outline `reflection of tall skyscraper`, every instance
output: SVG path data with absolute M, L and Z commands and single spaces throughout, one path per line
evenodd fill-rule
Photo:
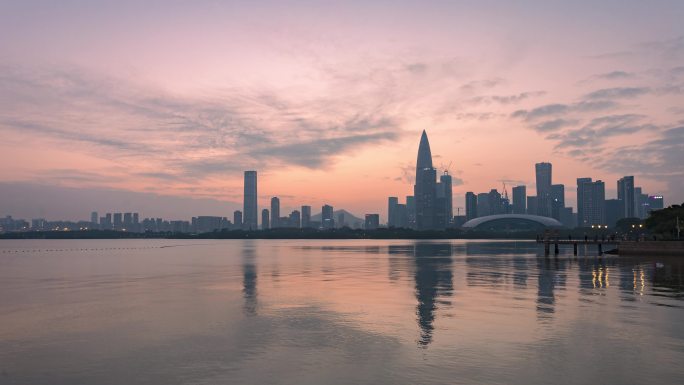
M 552 173 L 552 167 L 551 163 L 542 162 L 535 165 L 537 200 L 537 215 L 549 217 L 551 216 L 551 195 Z
M 244 228 L 250 230 L 256 230 L 258 227 L 258 222 L 257 215 L 258 217 L 257 196 L 257 171 L 244 171 L 244 185 L 243 208 L 244 219 L 243 220 Z
M 451 244 L 423 243 L 415 243 L 414 251 L 415 265 L 415 281 L 416 289 L 418 321 L 421 331 L 421 339 L 417 342 L 424 347 L 432 343 L 435 313 L 440 296 L 451 296 L 453 291 L 452 254 Z
M 270 211 L 271 219 L 271 228 L 275 228 L 279 227 L 280 211 L 280 202 L 278 197 L 272 197 L 271 200 L 271 213 Z
M 254 247 L 249 240 L 245 240 L 243 244 L 242 255 L 243 279 L 243 294 L 245 302 L 244 305 L 244 310 L 247 315 L 256 315 L 257 311 L 257 270 L 255 262 L 255 258 Z
M 414 189 L 416 220 L 416 226 L 418 230 L 436 229 L 436 171 L 432 165 L 432 157 L 429 143 L 426 132 L 423 131 L 421 137 L 417 159 L 415 184 Z

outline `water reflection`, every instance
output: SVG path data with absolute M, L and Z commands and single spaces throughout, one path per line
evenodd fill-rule
M 435 316 L 440 297 L 451 297 L 453 290 L 452 253 L 451 244 L 427 243 L 415 243 L 414 250 L 415 271 L 414 275 L 417 303 L 418 324 L 421 330 L 421 336 L 418 344 L 423 347 L 427 347 L 432 342 Z
M 555 307 L 556 299 L 555 292 L 557 288 L 565 288 L 566 279 L 565 268 L 566 260 L 561 258 L 537 257 L 538 280 L 537 303 L 536 307 L 537 311 L 538 319 L 542 320 L 551 318 L 551 316 L 555 311 Z
M 244 307 L 244 311 L 247 315 L 252 316 L 257 314 L 257 274 L 255 250 L 255 246 L 251 242 L 247 241 L 243 245 L 241 254 L 242 254 L 243 285 Z

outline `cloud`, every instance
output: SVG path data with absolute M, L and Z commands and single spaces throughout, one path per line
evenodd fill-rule
M 644 87 L 618 87 L 612 88 L 600 89 L 592 92 L 584 96 L 587 99 L 617 99 L 634 98 L 648 93 L 651 91 L 650 88 Z
M 534 125 L 533 127 L 536 131 L 543 132 L 555 131 L 562 128 L 575 125 L 579 122 L 576 120 L 559 119 L 555 119 L 539 123 Z
M 135 163 L 148 167 L 130 175 L 170 181 L 196 179 L 216 174 L 227 173 L 257 165 L 264 166 L 269 162 L 285 167 L 290 166 L 314 168 L 332 164 L 336 157 L 364 146 L 398 139 L 401 135 L 398 121 L 373 104 L 345 108 L 347 95 L 339 95 L 339 101 L 326 96 L 305 101 L 284 98 L 278 91 L 260 88 L 223 90 L 210 96 L 179 97 L 149 86 L 93 75 L 78 69 L 34 70 L 4 67 L 0 78 L 0 131 L 13 132 L 18 135 L 30 135 L 97 156 L 144 161 Z
M 594 77 L 599 79 L 616 80 L 633 78 L 635 76 L 634 74 L 623 71 L 618 70 L 616 71 L 612 71 L 607 73 L 599 74 L 595 75 Z

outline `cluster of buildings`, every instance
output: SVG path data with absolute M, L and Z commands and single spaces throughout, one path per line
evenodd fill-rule
M 446 171 L 440 177 L 433 166 L 431 151 L 427 135 L 424 130 L 421 136 L 416 164 L 414 194 L 406 197 L 405 203 L 400 203 L 398 197 L 389 197 L 387 227 L 408 228 L 419 230 L 441 230 L 451 227 L 469 227 L 478 218 L 499 218 L 532 219 L 543 224 L 549 222 L 548 218 L 554 219 L 553 223 L 569 228 L 603 226 L 613 227 L 622 218 L 646 218 L 651 210 L 663 209 L 663 196 L 645 194 L 640 187 L 635 187 L 634 176 L 626 176 L 617 181 L 617 199 L 606 199 L 604 181 L 588 178 L 577 178 L 577 211 L 566 205 L 564 184 L 552 184 L 552 164 L 544 162 L 535 164 L 536 186 L 536 196 L 527 196 L 527 186 L 521 185 L 512 188 L 512 203 L 504 186 L 503 194 L 494 189 L 483 193 L 466 192 L 465 197 L 465 215 L 453 215 L 452 178 Z M 161 218 L 146 218 L 141 221 L 138 213 L 108 213 L 101 217 L 92 211 L 90 220 L 74 222 L 33 219 L 30 224 L 23 219 L 0 218 L 0 232 L 17 231 L 74 230 L 98 229 L 137 232 L 169 232 L 200 233 L 224 230 L 263 230 L 277 228 L 308 228 L 325 230 L 344 227 L 374 229 L 380 227 L 380 214 L 368 213 L 362 221 L 343 211 L 335 212 L 330 204 L 322 205 L 320 214 L 312 216 L 312 206 L 304 205 L 286 215 L 281 215 L 281 203 L 279 197 L 271 197 L 270 208 L 263 208 L 259 213 L 257 171 L 244 171 L 243 210 L 234 211 L 232 220 L 219 216 L 197 216 L 188 221 L 178 220 L 168 221 Z
M 565 205 L 565 185 L 552 183 L 552 164 L 543 162 L 535 164 L 536 186 L 536 196 L 527 196 L 527 189 L 525 185 L 512 187 L 512 204 L 509 200 L 506 192 L 502 195 L 495 188 L 487 193 L 476 194 L 468 191 L 465 196 L 466 221 L 485 216 L 503 214 L 526 214 L 552 218 L 557 220 L 567 228 L 601 226 L 613 227 L 621 218 L 646 218 L 650 211 L 663 208 L 663 197 L 659 195 L 650 195 L 643 193 L 641 187 L 635 187 L 634 176 L 626 176 L 617 181 L 617 199 L 606 199 L 605 184 L 602 180 L 593 181 L 592 178 L 577 178 L 577 211 Z

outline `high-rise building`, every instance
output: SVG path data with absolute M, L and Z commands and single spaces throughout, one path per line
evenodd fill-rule
M 333 216 L 333 207 L 329 205 L 325 204 L 327 205 L 322 206 L 321 225 L 324 229 L 331 229 L 335 228 L 335 222 Z
M 617 199 L 606 199 L 605 202 L 605 224 L 611 228 L 615 227 L 616 224 L 619 219 L 623 218 L 622 214 L 623 210 L 623 205 L 621 200 Z
M 635 217 L 635 209 L 636 203 L 635 199 L 634 182 L 634 176 L 624 176 L 623 178 L 619 179 L 617 183 L 617 187 L 618 199 L 623 202 L 623 216 L 626 218 L 631 218 Z
M 452 177 L 445 171 L 443 175 L 440 176 L 440 180 L 438 194 L 440 200 L 442 200 L 442 208 L 439 210 L 443 212 L 445 226 L 447 227 L 451 225 L 453 221 L 453 190 Z
M 582 198 L 581 203 L 583 217 L 578 217 L 578 226 L 583 227 L 589 227 L 593 225 L 606 225 L 605 208 L 605 185 L 603 181 L 598 180 L 594 182 L 588 182 L 578 183 L 578 190 L 581 189 L 581 194 Z
M 586 227 L 586 223 L 584 223 L 584 218 L 585 218 L 583 210 L 584 202 L 583 190 L 582 185 L 585 183 L 592 183 L 592 178 L 583 177 L 585 178 L 577 178 L 577 190 L 576 194 L 577 202 L 577 227 Z
M 121 229 L 123 224 L 122 213 L 114 213 L 113 216 L 113 228 L 119 230 L 117 229 Z
M 477 195 L 477 211 L 478 217 L 481 217 L 491 215 L 490 213 L 489 200 L 489 194 L 487 193 L 481 193 Z
M 635 187 L 635 216 L 641 219 L 645 219 L 648 215 L 649 208 L 648 201 L 648 195 L 642 193 L 642 187 Z
M 488 192 L 488 197 L 489 215 L 495 215 L 504 213 L 502 202 L 502 197 L 500 193 L 495 189 L 491 189 L 489 193 Z
M 512 212 L 515 214 L 526 214 L 526 201 L 527 197 L 526 192 L 526 185 L 519 185 L 521 186 L 516 186 L 512 188 L 513 201 L 512 208 Z
M 563 184 L 553 184 L 551 187 L 551 204 L 552 206 L 551 217 L 560 221 L 560 213 L 565 206 L 565 193 Z
M 280 212 L 280 201 L 278 197 L 272 197 L 271 200 L 271 208 L 270 212 L 271 218 L 271 228 L 278 228 L 279 226 Z
M 535 164 L 536 185 L 537 197 L 537 215 L 548 217 L 551 217 L 552 205 L 551 191 L 552 179 L 552 167 L 551 163 L 542 162 Z
M 470 220 L 478 217 L 477 206 L 477 196 L 472 192 L 466 192 L 465 197 L 466 220 Z
M 305 205 L 304 204 L 301 208 L 301 227 L 304 228 L 310 228 L 311 226 L 311 206 Z
M 95 211 L 93 211 L 92 213 L 91 211 L 90 222 L 93 224 L 97 224 L 98 222 L 98 213 Z
M 132 213 L 124 213 L 123 220 L 123 226 L 129 231 L 132 226 L 132 222 L 133 224 L 132 217 Z
M 416 167 L 416 175 L 414 189 L 415 204 L 416 226 L 418 230 L 436 229 L 437 225 L 436 178 L 436 171 L 433 167 L 430 146 L 426 132 L 423 130 L 419 146 Z
M 257 171 L 244 171 L 244 185 L 243 206 L 244 220 L 243 227 L 248 230 L 256 230 L 258 227 L 258 216 L 257 193 Z
M 538 197 L 536 196 L 527 196 L 527 214 L 532 215 L 537 215 L 538 213 Z
M 396 197 L 389 197 L 388 200 L 388 217 L 387 226 L 390 227 L 396 227 L 396 208 L 398 204 L 398 198 Z
M 395 219 L 395 226 L 399 228 L 408 228 L 408 213 L 406 204 L 399 204 L 396 206 Z
M 415 218 L 415 200 L 414 196 L 406 196 L 407 215 L 408 221 L 408 227 L 410 228 L 414 228 L 416 227 Z
M 564 227 L 571 228 L 575 228 L 576 226 L 576 222 L 572 207 L 563 207 L 559 209 L 559 218 L 558 220 L 562 223 Z
M 261 226 L 262 230 L 265 230 L 270 228 L 270 223 L 269 210 L 265 208 L 265 209 L 262 210 L 261 215 Z
M 379 214 L 366 214 L 365 216 L 365 220 L 364 229 L 369 230 L 374 230 L 378 228 L 379 226 Z
M 235 210 L 233 214 L 233 222 L 234 228 L 239 229 L 243 227 L 243 213 L 239 210 Z
M 647 201 L 648 203 L 648 208 L 649 212 L 655 210 L 659 210 L 664 208 L 663 196 L 659 195 L 651 195 L 653 196 L 649 196 Z
M 293 210 L 289 216 L 289 223 L 290 227 L 300 228 L 301 226 L 301 215 L 300 211 L 296 210 Z

